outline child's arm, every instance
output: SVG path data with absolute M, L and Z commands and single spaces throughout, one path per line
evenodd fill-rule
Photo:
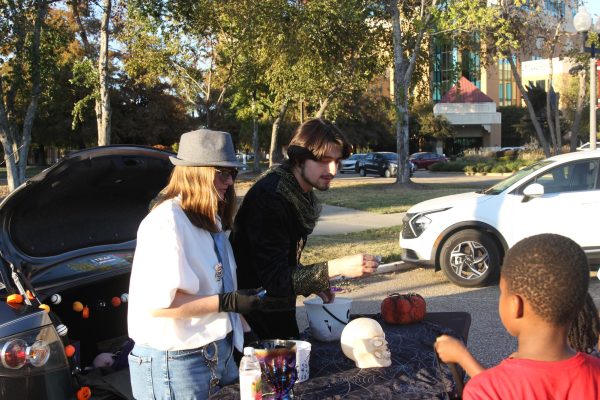
M 456 363 L 460 365 L 470 377 L 474 377 L 485 369 L 472 355 L 464 345 L 462 342 L 457 339 L 447 335 L 441 335 L 436 340 L 434 346 L 441 360 L 445 363 Z

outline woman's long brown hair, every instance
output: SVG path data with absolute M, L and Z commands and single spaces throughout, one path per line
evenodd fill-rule
M 217 215 L 221 218 L 222 231 L 232 227 L 236 204 L 234 185 L 230 186 L 227 190 L 224 201 L 220 201 L 218 192 L 214 185 L 216 171 L 215 167 L 197 167 L 175 166 L 173 170 L 168 184 L 162 192 L 161 198 L 153 207 L 167 200 L 181 195 L 181 207 L 194 225 L 211 232 L 218 232 Z

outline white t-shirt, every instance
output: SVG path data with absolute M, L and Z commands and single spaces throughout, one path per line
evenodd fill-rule
M 209 232 L 193 225 L 182 210 L 178 199 L 171 199 L 160 204 L 141 222 L 137 236 L 137 245 L 133 261 L 129 292 L 128 319 L 129 336 L 138 344 L 147 346 L 160 350 L 183 350 L 197 348 L 225 337 L 232 329 L 227 313 L 213 313 L 194 318 L 178 319 L 152 316 L 151 312 L 157 309 L 170 307 L 177 290 L 196 295 L 213 295 L 222 292 L 222 279 L 217 273 L 218 260 L 214 247 L 214 242 Z M 226 241 L 232 278 L 237 289 L 236 265 L 230 244 Z

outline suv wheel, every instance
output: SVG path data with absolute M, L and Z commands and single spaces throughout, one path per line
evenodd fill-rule
M 391 171 L 389 169 L 385 169 L 384 173 L 383 174 L 384 177 L 389 178 L 391 177 Z
M 456 233 L 448 238 L 442 247 L 440 254 L 440 262 L 442 270 L 450 281 L 462 287 L 481 287 L 493 282 L 497 279 L 500 268 L 500 252 L 496 243 L 489 234 L 473 229 L 467 229 Z
M 365 177 L 366 175 L 366 169 L 364 168 L 360 168 L 359 170 L 359 174 L 361 177 Z

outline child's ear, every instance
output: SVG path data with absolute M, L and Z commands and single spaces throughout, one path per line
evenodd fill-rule
M 519 319 L 523 317 L 524 313 L 524 300 L 521 296 L 517 294 L 513 294 L 510 301 L 511 305 L 511 314 L 515 319 Z

